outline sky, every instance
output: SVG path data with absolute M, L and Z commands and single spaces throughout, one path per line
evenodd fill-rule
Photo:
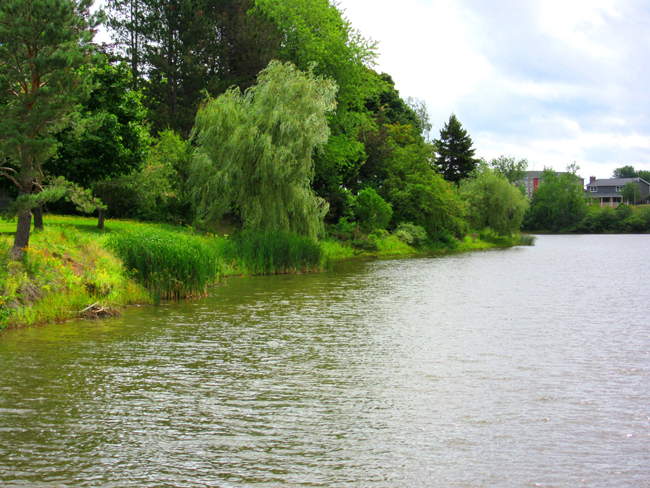
M 376 71 L 390 73 L 403 99 L 411 95 L 427 103 L 433 127 L 431 137 L 435 137 L 454 112 L 474 142 L 477 157 L 489 159 L 502 155 L 528 159 L 530 170 L 541 170 L 548 166 L 562 172 L 569 163 L 577 162 L 582 177 L 610 178 L 615 168 L 628 165 L 650 171 L 650 3 L 646 0 L 399 0 L 339 0 L 339 8 L 363 37 L 378 42 Z
M 339 6 L 351 23 L 365 37 L 378 42 L 377 71 L 390 73 L 402 97 L 413 96 L 427 102 L 433 127 L 431 136 L 435 138 L 451 114 L 455 113 L 474 142 L 477 156 L 489 159 L 503 155 L 528 159 L 529 169 L 541 170 L 549 166 L 560 172 L 575 161 L 582 177 L 610 178 L 615 168 L 627 165 L 650 170 L 650 2 L 645 0 L 446 0 L 340 0 Z

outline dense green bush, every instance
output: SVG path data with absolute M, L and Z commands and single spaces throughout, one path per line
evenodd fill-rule
M 360 192 L 356 198 L 355 207 L 355 213 L 360 226 L 365 230 L 370 231 L 376 229 L 385 229 L 391 220 L 393 213 L 391 205 L 386 202 L 373 188 L 366 188 Z
M 415 247 L 419 247 L 424 244 L 428 237 L 426 231 L 423 227 L 415 225 L 409 222 L 404 223 L 400 223 L 392 234 L 406 244 Z
M 632 206 L 621 204 L 615 208 L 607 207 L 602 207 L 595 205 L 590 206 L 585 216 L 576 227 L 577 232 L 592 233 L 642 233 L 650 231 L 650 208 L 644 208 L 640 210 Z

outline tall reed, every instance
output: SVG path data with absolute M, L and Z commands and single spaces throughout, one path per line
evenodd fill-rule
M 150 290 L 156 303 L 163 299 L 176 299 L 203 295 L 211 284 L 217 282 L 222 274 L 222 262 L 216 248 L 208 244 L 205 239 L 199 236 L 167 231 L 160 229 L 139 229 L 135 231 L 125 230 L 110 235 L 106 243 L 123 261 L 126 267 L 133 272 L 135 278 Z
M 229 261 L 233 261 L 237 269 L 244 274 L 268 274 L 291 273 L 327 269 L 331 268 L 331 261 L 326 255 L 321 245 L 310 238 L 289 233 L 271 231 L 267 232 L 249 230 L 239 233 L 229 240 L 228 245 L 223 248 L 224 257 Z

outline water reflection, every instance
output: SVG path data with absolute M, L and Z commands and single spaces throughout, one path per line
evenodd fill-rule
M 0 479 L 7 484 L 42 483 L 46 486 L 361 486 L 638 486 L 650 479 L 650 383 L 648 379 L 650 335 L 647 325 L 648 282 L 639 263 L 648 262 L 648 236 L 542 236 L 535 247 L 433 258 L 345 263 L 332 273 L 231 279 L 207 300 L 131 310 L 121 319 L 99 322 L 80 322 L 4 333 L 0 343 Z

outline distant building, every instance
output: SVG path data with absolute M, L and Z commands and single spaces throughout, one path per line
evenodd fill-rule
M 650 192 L 650 184 L 641 178 L 627 178 L 599 179 L 591 175 L 589 184 L 587 184 L 587 193 L 593 198 L 598 198 L 600 202 L 600 206 L 604 206 L 617 207 L 622 201 L 621 191 L 626 184 L 632 182 L 638 182 L 641 189 L 641 194 L 636 203 L 642 203 L 646 201 Z M 636 202 L 627 202 L 633 204 Z
M 524 179 L 515 183 L 518 184 L 523 183 L 528 199 L 532 199 L 533 194 L 534 192 L 542 182 L 543 171 L 526 171 Z M 584 188 L 584 179 L 580 177 L 580 186 Z M 556 172 L 556 176 L 557 175 L 563 174 L 563 172 Z

